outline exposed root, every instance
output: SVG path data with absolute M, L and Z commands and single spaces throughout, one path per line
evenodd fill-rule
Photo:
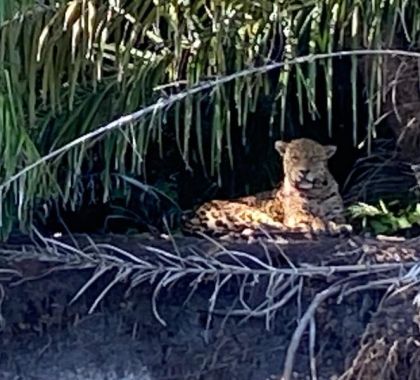
M 367 327 L 361 342 L 361 348 L 349 367 L 339 379 L 343 380 L 364 379 L 375 380 L 420 379 L 420 345 L 419 312 L 413 301 L 419 289 L 415 287 L 403 292 L 397 292 L 384 300 L 378 311 Z

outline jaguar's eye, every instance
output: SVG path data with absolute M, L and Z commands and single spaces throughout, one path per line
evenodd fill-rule
M 299 157 L 297 156 L 292 156 L 291 159 L 293 162 L 297 162 L 299 159 Z

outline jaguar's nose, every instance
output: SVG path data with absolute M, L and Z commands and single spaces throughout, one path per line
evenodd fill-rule
M 302 176 L 306 176 L 309 172 L 309 170 L 304 169 L 300 169 L 300 173 Z

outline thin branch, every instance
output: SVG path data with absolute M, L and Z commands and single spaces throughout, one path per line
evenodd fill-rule
M 291 380 L 292 378 L 293 365 L 297 349 L 301 341 L 302 337 L 311 321 L 314 317 L 316 310 L 322 302 L 323 302 L 329 297 L 339 292 L 342 286 L 332 285 L 332 286 L 324 290 L 316 295 L 305 313 L 300 321 L 298 326 L 294 332 L 289 346 L 287 352 L 282 380 Z

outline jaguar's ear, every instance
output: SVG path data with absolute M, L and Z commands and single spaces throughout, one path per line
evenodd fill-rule
M 324 146 L 324 148 L 326 155 L 328 159 L 332 157 L 335 153 L 337 149 L 337 147 L 332 145 L 326 145 L 328 146 Z
M 275 142 L 275 148 L 282 157 L 285 153 L 288 145 L 289 144 L 283 141 L 279 140 Z

